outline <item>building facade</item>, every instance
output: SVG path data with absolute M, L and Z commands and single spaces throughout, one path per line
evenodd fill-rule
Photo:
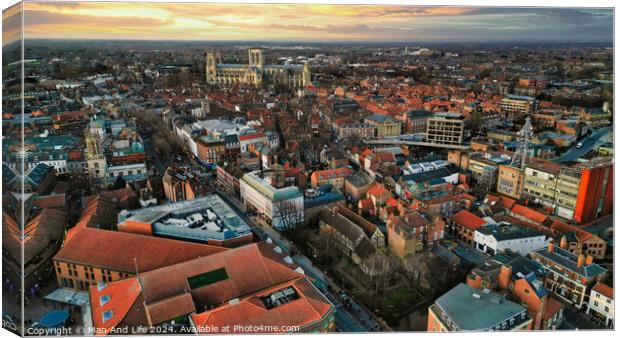
M 244 174 L 240 180 L 240 193 L 241 201 L 247 207 L 250 212 L 254 213 L 262 220 L 273 227 L 278 230 L 289 229 L 295 227 L 303 222 L 304 218 L 304 197 L 297 187 L 293 186 L 279 188 L 272 186 L 266 179 L 259 177 L 258 171 Z
M 258 86 L 266 84 L 276 85 L 277 84 L 286 86 L 290 88 L 297 88 L 302 87 L 310 83 L 310 70 L 308 64 L 300 65 L 291 65 L 287 64 L 283 65 L 265 64 L 262 50 L 257 48 L 250 48 L 248 52 L 249 63 L 245 65 L 243 64 L 228 64 L 222 62 L 222 54 L 218 51 L 213 51 L 207 52 L 206 59 L 206 81 L 210 83 L 235 84 L 244 84 Z
M 527 313 L 527 309 L 521 305 L 508 300 L 503 296 L 488 289 L 479 290 L 462 283 L 457 286 L 436 300 L 434 304 L 429 307 L 428 322 L 428 332 L 468 331 L 515 331 L 526 330 L 530 327 L 532 320 Z
M 531 257 L 542 265 L 548 272 L 545 282 L 546 288 L 575 307 L 580 309 L 588 303 L 588 296 L 593 285 L 597 282 L 602 280 L 607 275 L 607 270 L 592 261 L 592 257 L 586 257 L 582 255 L 577 256 L 553 244 L 549 244 L 548 247 L 537 250 L 530 253 Z
M 445 144 L 448 145 L 461 145 L 464 137 L 464 118 L 461 114 L 455 113 L 437 113 L 427 119 L 427 126 L 426 133 L 427 141 L 431 143 Z
M 538 108 L 538 103 L 536 99 L 532 97 L 526 96 L 508 95 L 507 97 L 502 99 L 500 103 L 500 109 L 504 112 L 510 113 L 514 113 L 527 114 L 536 111 Z
M 614 298 L 613 289 L 605 284 L 601 283 L 597 283 L 591 290 L 588 305 L 586 312 L 589 314 L 608 328 L 613 329 L 614 325 Z
M 402 123 L 394 118 L 387 115 L 375 114 L 365 118 L 364 122 L 374 126 L 376 129 L 376 136 L 380 138 L 388 136 L 395 136 L 401 134 Z

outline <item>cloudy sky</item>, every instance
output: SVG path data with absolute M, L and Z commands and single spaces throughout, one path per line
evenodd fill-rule
M 24 3 L 24 38 L 127 39 L 215 40 L 312 41 L 512 41 L 518 40 L 613 41 L 613 13 L 612 9 L 554 8 L 428 7 L 408 6 L 328 5 L 280 5 L 173 3 L 120 3 L 100 2 L 62 3 Z M 3 14 L 3 39 L 14 40 L 17 36 L 19 24 L 11 25 L 19 11 L 6 10 Z

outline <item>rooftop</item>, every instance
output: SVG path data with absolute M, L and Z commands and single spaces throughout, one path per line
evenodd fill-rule
M 102 317 L 107 309 L 116 308 L 111 317 L 112 323 L 126 323 L 133 325 L 159 324 L 183 316 L 190 315 L 197 327 L 245 324 L 250 325 L 306 325 L 318 321 L 334 307 L 306 278 L 302 270 L 293 264 L 289 257 L 272 245 L 265 243 L 258 243 L 224 251 L 219 254 L 201 257 L 140 274 L 140 277 L 90 287 L 91 305 L 93 305 L 93 318 Z M 104 305 L 99 307 L 99 300 L 109 294 Z M 97 327 L 106 326 L 107 322 L 94 322 Z M 126 292 L 129 297 L 120 297 Z M 125 292 L 115 292 L 120 289 Z
M 119 224 L 130 221 L 151 224 L 153 233 L 161 236 L 196 240 L 206 242 L 210 240 L 225 240 L 251 234 L 251 228 L 236 212 L 217 195 L 210 194 L 206 196 L 190 200 L 123 212 L 119 216 Z
M 198 257 L 206 256 L 226 250 L 226 248 L 208 245 L 122 232 L 85 228 L 75 230 L 64 244 L 60 251 L 55 255 L 54 259 L 61 261 L 88 266 L 93 266 L 118 271 L 134 273 L 137 265 L 139 271 L 147 271 L 174 264 Z
M 607 273 L 606 269 L 595 263 L 579 267 L 577 266 L 578 256 L 555 245 L 553 252 L 549 252 L 548 247 L 539 249 L 532 252 L 535 256 L 538 255 L 543 257 L 581 276 L 588 278 L 595 277 L 601 274 Z
M 467 228 L 471 230 L 474 230 L 486 224 L 485 220 L 467 210 L 462 210 L 455 214 L 450 217 L 454 222 Z
M 512 318 L 516 319 L 512 325 L 513 327 L 527 320 L 526 308 L 520 305 L 510 301 L 498 294 L 489 290 L 481 290 L 470 287 L 468 285 L 461 283 L 436 300 L 434 305 L 446 314 L 449 320 L 453 322 L 457 330 L 471 331 L 472 330 L 491 330 Z M 511 329 L 508 326 L 500 328 L 503 330 Z
M 543 236 L 545 235 L 541 233 L 528 228 L 517 225 L 509 224 L 503 222 L 495 224 L 484 226 L 477 229 L 476 231 L 488 236 L 492 236 L 499 241 L 510 240 L 523 238 L 527 238 Z
M 593 288 L 592 290 L 612 300 L 614 299 L 614 295 L 613 288 L 601 282 L 598 282 Z
M 250 172 L 252 173 L 247 173 L 241 178 L 241 182 L 242 181 L 273 201 L 275 202 L 285 200 L 291 199 L 303 196 L 299 190 L 299 188 L 295 186 L 291 186 L 282 188 L 277 188 L 273 186 L 267 181 L 258 176 L 258 172 Z

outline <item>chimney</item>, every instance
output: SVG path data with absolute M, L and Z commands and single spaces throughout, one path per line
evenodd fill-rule
M 586 258 L 585 264 L 588 265 L 594 264 L 593 263 L 593 261 L 594 257 L 590 255 L 587 255 Z
M 548 246 L 548 252 L 550 253 L 554 253 L 554 245 L 555 247 L 554 243 L 550 243 Z
M 584 265 L 585 259 L 584 255 L 582 254 L 581 254 L 578 256 L 577 267 L 582 267 Z
M 562 236 L 560 242 L 560 247 L 563 249 L 567 249 L 568 245 L 567 244 L 567 240 L 566 236 Z

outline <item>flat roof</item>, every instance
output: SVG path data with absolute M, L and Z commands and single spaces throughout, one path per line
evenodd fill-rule
M 151 224 L 153 233 L 160 236 L 180 238 L 202 241 L 215 240 L 225 240 L 251 234 L 251 228 L 228 204 L 217 195 L 211 194 L 200 198 L 130 211 L 119 214 L 119 223 L 123 223 L 129 220 L 138 222 Z
M 436 300 L 435 303 L 449 318 L 460 330 L 489 330 L 511 318 L 517 316 L 515 323 L 523 322 L 528 317 L 522 318 L 521 315 L 526 313 L 526 308 L 518 304 L 508 300 L 502 296 L 490 290 L 486 291 L 473 288 L 463 283 L 461 283 Z

